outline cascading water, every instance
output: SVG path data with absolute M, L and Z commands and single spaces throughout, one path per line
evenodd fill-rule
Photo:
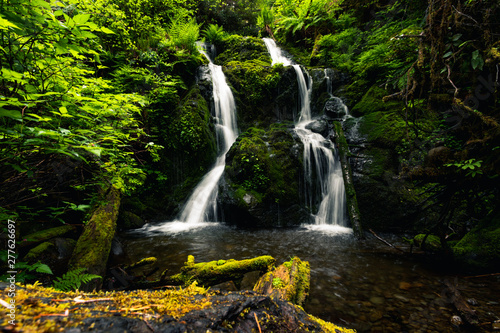
M 225 155 L 237 138 L 238 132 L 235 113 L 236 107 L 232 93 L 226 82 L 222 67 L 214 64 L 206 53 L 200 51 L 206 56 L 209 61 L 209 67 L 212 79 L 214 104 L 215 124 L 219 154 L 215 163 L 211 170 L 205 175 L 200 183 L 196 186 L 191 195 L 185 204 L 179 217 L 180 222 L 194 223 L 217 219 L 216 214 L 216 203 L 218 184 L 225 167 Z
M 312 85 L 312 80 L 306 73 L 307 81 L 300 66 L 292 63 L 289 59 L 285 57 L 272 39 L 264 38 L 264 41 L 272 59 L 272 64 L 281 63 L 286 66 L 292 65 L 297 73 L 297 80 L 299 89 L 301 110 L 299 120 L 296 124 L 295 129 L 297 133 L 304 145 L 305 196 L 308 204 L 311 209 L 318 205 L 317 213 L 313 215 L 315 224 L 322 225 L 326 224 L 344 226 L 347 224 L 345 190 L 341 167 L 339 160 L 334 153 L 335 148 L 330 140 L 325 139 L 322 135 L 313 132 L 305 127 L 313 121 L 310 108 L 310 89 Z
M 143 227 L 143 231 L 176 232 L 196 227 L 205 225 L 205 222 L 213 221 L 217 221 L 217 202 L 218 184 L 225 167 L 225 156 L 231 146 L 235 141 L 238 135 L 238 130 L 236 120 L 236 108 L 233 95 L 229 87 L 226 82 L 222 67 L 214 64 L 204 50 L 200 49 L 200 51 L 209 61 L 209 68 L 211 75 L 213 91 L 215 128 L 218 147 L 218 156 L 215 163 L 212 168 L 203 178 L 194 189 L 192 193 L 184 205 L 177 221 L 164 223 L 159 225 L 147 225 Z

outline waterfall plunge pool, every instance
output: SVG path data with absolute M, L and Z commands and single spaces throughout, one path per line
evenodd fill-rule
M 432 263 L 433 257 L 404 255 L 370 236 L 365 241 L 357 241 L 352 235 L 351 229 L 328 225 L 309 225 L 297 228 L 248 230 L 217 223 L 206 223 L 190 224 L 182 222 L 168 222 L 137 230 L 121 233 L 119 237 L 128 256 L 127 261 L 131 263 L 146 257 L 155 256 L 158 260 L 159 273 L 167 268 L 171 275 L 177 273 L 187 259 L 187 255 L 193 255 L 196 262 L 230 259 L 241 260 L 263 255 L 272 255 L 279 265 L 294 255 L 310 263 L 311 271 L 310 295 L 304 307 L 307 312 L 328 321 L 364 332 L 466 332 L 470 330 L 454 327 L 450 321 L 455 312 L 449 298 L 446 294 L 445 281 L 456 283 L 464 299 L 474 298 L 479 305 L 470 307 L 476 310 L 483 320 L 494 321 L 500 316 L 500 277 L 468 278 L 451 272 L 451 268 L 442 263 Z M 408 252 L 408 244 L 402 243 L 399 236 L 383 234 L 383 238 Z M 492 324 L 481 326 L 485 332 L 490 331 Z

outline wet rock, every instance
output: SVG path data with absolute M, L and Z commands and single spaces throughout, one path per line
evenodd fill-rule
M 479 304 L 477 300 L 473 298 L 470 298 L 466 300 L 467 303 L 473 306 L 478 306 Z
M 326 137 L 326 136 L 328 133 L 328 125 L 325 120 L 315 120 L 305 126 L 305 128 L 311 130 L 312 132 L 320 134 Z
M 453 316 L 452 316 L 450 320 L 451 324 L 455 326 L 459 326 L 463 324 L 463 322 L 462 320 L 459 316 L 455 315 Z
M 347 108 L 342 100 L 338 97 L 331 97 L 331 98 L 327 100 L 324 106 L 323 111 L 325 115 L 331 118 L 341 118 L 347 114 Z

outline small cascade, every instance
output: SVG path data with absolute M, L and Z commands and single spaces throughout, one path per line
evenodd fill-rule
M 194 223 L 217 220 L 217 208 L 216 204 L 218 184 L 225 167 L 225 155 L 235 141 L 238 135 L 238 130 L 236 120 L 236 108 L 233 95 L 227 83 L 221 66 L 213 64 L 209 56 L 203 50 L 199 50 L 206 56 L 209 61 L 209 68 L 211 73 L 213 89 L 213 95 L 215 108 L 214 112 L 216 133 L 219 152 L 216 162 L 212 168 L 195 188 L 183 207 L 178 220 L 181 222 Z
M 326 225 L 324 224 L 343 226 L 347 224 L 345 189 L 340 162 L 334 152 L 335 148 L 332 142 L 321 135 L 311 131 L 307 127 L 313 120 L 310 107 L 310 99 L 312 80 L 309 75 L 305 75 L 299 65 L 293 64 L 289 59 L 285 57 L 272 39 L 263 38 L 274 63 L 282 63 L 286 66 L 292 65 L 296 71 L 299 90 L 301 107 L 299 120 L 295 126 L 295 130 L 304 145 L 305 196 L 307 204 L 312 210 L 317 207 L 317 212 L 313 216 L 316 225 Z

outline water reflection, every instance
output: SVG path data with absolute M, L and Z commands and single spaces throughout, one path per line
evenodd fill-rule
M 280 264 L 295 255 L 311 264 L 311 283 L 310 296 L 304 307 L 307 312 L 329 321 L 355 328 L 359 331 L 412 332 L 455 332 L 460 331 L 449 322 L 454 313 L 449 299 L 445 297 L 443 280 L 456 278 L 448 273 L 440 272 L 423 262 L 401 254 L 375 239 L 359 242 L 353 237 L 351 229 L 341 227 L 310 225 L 299 228 L 283 229 L 246 230 L 215 223 L 204 223 L 188 227 L 178 222 L 162 223 L 161 228 L 153 226 L 122 234 L 121 238 L 132 263 L 149 255 L 157 257 L 161 272 L 166 268 L 173 274 L 178 272 L 189 255 L 193 255 L 196 262 L 224 259 L 245 259 L 263 255 L 272 255 Z M 500 284 L 498 279 L 477 281 L 460 278 L 458 282 L 465 297 L 475 297 L 484 308 L 477 308 L 491 313 L 492 322 L 499 313 Z M 384 235 L 387 240 L 401 248 L 406 247 L 396 236 Z M 490 326 L 483 326 L 486 332 Z

